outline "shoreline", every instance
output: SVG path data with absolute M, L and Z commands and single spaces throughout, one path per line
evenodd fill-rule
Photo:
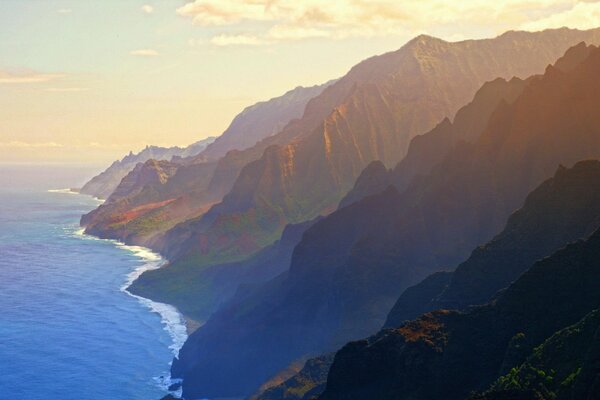
M 202 324 L 185 316 L 173 305 L 157 302 L 147 298 L 133 294 L 128 289 L 134 281 L 146 271 L 157 269 L 167 264 L 168 260 L 150 249 L 142 246 L 128 245 L 116 239 L 105 239 L 86 233 L 84 227 L 80 227 L 73 232 L 76 237 L 86 240 L 104 241 L 112 244 L 117 248 L 127 251 L 140 260 L 141 264 L 132 270 L 125 276 L 125 280 L 119 288 L 120 291 L 135 299 L 152 313 L 159 314 L 161 324 L 170 337 L 172 342 L 169 348 L 174 358 L 178 357 L 179 351 L 191 333 Z M 167 374 L 157 377 L 151 377 L 155 382 L 168 393 L 181 398 L 181 379 L 171 379 L 170 370 L 172 360 L 168 363 L 169 369 Z M 68 189 L 55 189 L 48 192 L 87 196 L 102 204 L 103 200 Z M 168 389 L 172 384 L 177 384 L 179 388 L 174 391 Z
M 157 269 L 165 265 L 168 261 L 159 254 L 154 252 L 150 249 L 142 246 L 133 246 L 114 239 L 103 239 L 90 234 L 85 233 L 85 228 L 81 227 L 73 233 L 78 237 L 88 240 L 106 241 L 112 244 L 117 248 L 127 251 L 143 262 L 137 267 L 128 273 L 124 282 L 119 288 L 120 291 L 135 299 L 152 313 L 157 313 L 160 317 L 160 322 L 164 329 L 169 335 L 172 341 L 171 345 L 168 347 L 174 358 L 178 357 L 179 351 L 189 336 L 190 330 L 190 325 L 197 325 L 195 329 L 200 325 L 197 322 L 186 317 L 173 306 L 169 304 L 157 302 L 147 298 L 133 294 L 128 289 L 135 280 L 146 271 Z M 181 397 L 180 379 L 175 379 L 171 378 L 170 371 L 172 360 L 168 363 L 169 369 L 167 374 L 157 377 L 151 377 L 155 382 L 168 393 L 176 396 Z M 179 384 L 179 389 L 175 391 L 168 389 L 172 384 Z

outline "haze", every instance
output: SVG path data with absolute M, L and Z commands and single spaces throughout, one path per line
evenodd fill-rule
M 148 144 L 167 146 L 189 144 L 208 136 L 220 134 L 236 114 L 247 105 L 279 95 L 298 85 L 310 86 L 343 75 L 351 65 L 371 55 L 396 49 L 421 32 L 453 41 L 469 38 L 490 37 L 510 29 L 536 30 L 563 26 L 584 29 L 593 27 L 600 18 L 600 2 L 564 0 L 553 1 L 545 0 L 491 2 L 487 1 L 451 2 L 432 0 L 416 2 L 378 0 L 372 1 L 350 0 L 322 1 L 262 0 L 130 1 L 37 1 L 3 0 L 0 5 L 0 163 L 105 163 L 118 158 L 130 150 L 136 151 Z

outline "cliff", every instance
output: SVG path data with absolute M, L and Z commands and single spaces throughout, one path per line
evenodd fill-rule
M 403 193 L 391 188 L 336 211 L 307 230 L 293 253 L 290 270 L 269 282 L 238 303 L 234 301 L 211 317 L 205 326 L 191 336 L 173 366 L 173 372 L 184 379 L 184 393 L 188 396 L 237 395 L 252 392 L 264 381 L 298 358 L 332 350 L 350 340 L 366 336 L 375 331 L 383 324 L 387 313 L 403 290 L 431 273 L 462 262 L 474 247 L 489 240 L 501 230 L 511 212 L 523 203 L 528 193 L 552 175 L 560 164 L 569 166 L 582 159 L 600 157 L 600 115 L 595 111 L 600 99 L 598 72 L 600 68 L 600 52 L 595 48 L 584 61 L 568 71 L 549 66 L 543 76 L 532 80 L 513 103 L 501 102 L 493 113 L 485 130 L 473 143 L 459 142 L 429 175 L 416 177 Z

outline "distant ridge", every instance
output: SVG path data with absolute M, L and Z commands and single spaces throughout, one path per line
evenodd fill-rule
M 133 170 L 138 163 L 143 163 L 151 159 L 160 160 L 169 160 L 174 157 L 180 157 L 182 158 L 194 156 L 201 152 L 211 143 L 215 140 L 215 137 L 209 137 L 184 148 L 178 147 L 170 147 L 148 146 L 141 151 L 135 154 L 131 152 L 120 160 L 115 161 L 104 171 L 87 182 L 80 190 L 81 193 L 94 196 L 103 199 L 107 199 L 114 191 L 126 175 Z

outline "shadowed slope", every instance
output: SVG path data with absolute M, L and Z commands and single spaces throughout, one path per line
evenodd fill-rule
M 387 313 L 402 290 L 432 272 L 464 260 L 476 245 L 488 240 L 501 229 L 510 213 L 521 204 L 531 190 L 553 174 L 559 164 L 571 165 L 580 159 L 600 157 L 600 117 L 595 106 L 600 103 L 600 51 L 596 51 L 573 71 L 563 72 L 551 66 L 543 77 L 533 80 L 513 104 L 500 104 L 482 136 L 473 144 L 460 144 L 429 176 L 417 178 L 403 194 L 391 189 L 339 210 L 308 229 L 294 251 L 290 271 L 269 283 L 239 304 L 234 303 L 214 315 L 206 325 L 189 338 L 173 368 L 175 375 L 184 377 L 184 392 L 190 396 L 237 395 L 254 389 L 264 380 L 299 357 L 333 349 L 348 340 L 368 335 L 382 325 Z
M 328 377 L 326 390 L 319 398 L 323 400 L 346 399 L 376 400 L 464 399 L 471 390 L 486 387 L 501 374 L 522 363 L 535 347 L 555 332 L 576 322 L 600 306 L 600 232 L 596 231 L 588 240 L 572 244 L 536 264 L 526 272 L 491 304 L 477 308 L 467 313 L 440 311 L 427 314 L 396 329 L 385 330 L 367 340 L 350 343 L 337 353 Z

